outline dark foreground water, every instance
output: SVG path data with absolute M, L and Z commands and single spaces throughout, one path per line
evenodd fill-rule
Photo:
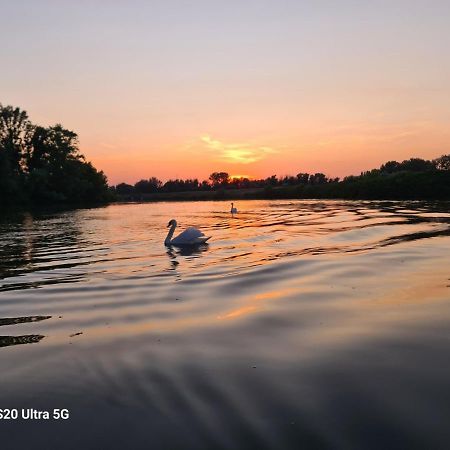
M 0 409 L 18 409 L 19 419 L 0 421 L 0 449 L 366 449 L 445 449 L 450 445 L 450 204 L 430 204 L 418 202 L 252 201 L 238 203 L 239 215 L 230 218 L 228 202 L 211 202 L 128 205 L 35 216 L 26 213 L 0 222 Z M 212 236 L 210 245 L 190 252 L 163 247 L 167 221 L 176 217 L 181 229 L 193 224 Z M 65 420 L 20 419 L 22 407 L 48 411 L 67 408 L 71 417 Z

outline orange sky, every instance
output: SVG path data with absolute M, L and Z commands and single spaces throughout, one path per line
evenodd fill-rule
M 5 4 L 4 12 L 7 19 L 0 33 L 11 44 L 2 48 L 2 66 L 9 69 L 0 72 L 1 102 L 25 108 L 33 122 L 48 125 L 59 122 L 79 134 L 82 153 L 108 176 L 110 183 L 135 182 L 141 178 L 206 177 L 214 170 L 259 177 L 321 171 L 330 176 L 341 176 L 376 167 L 387 160 L 414 157 L 433 158 L 450 152 L 450 34 L 447 19 L 450 15 L 450 3 L 441 0 L 380 2 L 342 0 L 338 7 L 331 1 L 306 2 L 265 0 L 242 2 L 179 1 L 71 2 L 27 0 Z

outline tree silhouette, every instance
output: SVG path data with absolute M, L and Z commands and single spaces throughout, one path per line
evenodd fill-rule
M 160 187 L 161 189 L 162 183 L 159 179 L 155 177 L 152 177 L 147 180 L 143 179 L 138 182 L 134 185 L 135 191 L 138 193 L 152 193 L 157 192 Z
M 219 187 L 219 186 L 223 187 L 227 185 L 229 182 L 229 174 L 226 172 L 213 172 L 209 177 L 209 179 L 214 187 Z
M 436 169 L 439 170 L 450 170 L 450 155 L 442 155 L 442 156 L 434 160 L 433 163 Z
M 41 202 L 94 202 L 108 200 L 109 194 L 106 177 L 103 173 L 96 170 L 84 157 L 79 151 L 77 134 L 64 128 L 60 124 L 50 127 L 34 126 L 29 120 L 26 112 L 11 106 L 4 106 L 0 104 L 0 199 L 2 203 Z
M 309 180 L 309 174 L 307 173 L 298 173 L 296 176 L 299 183 L 302 184 L 307 184 Z
M 129 184 L 123 183 L 119 183 L 115 188 L 117 194 L 125 195 L 129 194 L 133 194 L 135 191 L 133 186 Z

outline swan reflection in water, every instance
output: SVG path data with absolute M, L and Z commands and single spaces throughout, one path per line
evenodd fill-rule
M 196 257 L 209 250 L 209 245 L 206 243 L 201 245 L 193 246 L 177 247 L 171 246 L 167 246 L 166 254 L 172 258 L 176 258 L 178 256 L 188 256 L 186 257 L 192 256 Z
M 197 258 L 209 249 L 209 245 L 206 243 L 201 245 L 193 246 L 187 246 L 181 247 L 167 246 L 167 250 L 166 253 L 169 257 L 171 266 L 170 269 L 175 271 L 180 263 L 177 259 L 178 256 Z

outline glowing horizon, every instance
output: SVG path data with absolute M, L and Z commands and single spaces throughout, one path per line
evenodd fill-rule
M 26 0 L 17 4 L 8 1 L 2 8 L 7 19 L 0 32 L 9 49 L 0 49 L 4 69 L 0 74 L 2 90 L 0 102 L 20 107 L 28 112 L 33 122 L 45 125 L 59 123 L 79 134 L 81 152 L 108 176 L 110 184 L 131 183 L 154 176 L 164 180 L 171 178 L 206 178 L 214 171 L 249 174 L 254 178 L 321 172 L 333 177 L 360 173 L 393 159 L 400 161 L 412 157 L 431 159 L 450 152 L 450 59 L 448 55 L 450 4 L 442 0 L 378 2 L 344 0 L 338 7 L 329 0 L 311 3 L 290 0 L 232 1 L 222 4 L 199 0 L 189 4 L 180 0 L 115 2 L 67 2 Z

